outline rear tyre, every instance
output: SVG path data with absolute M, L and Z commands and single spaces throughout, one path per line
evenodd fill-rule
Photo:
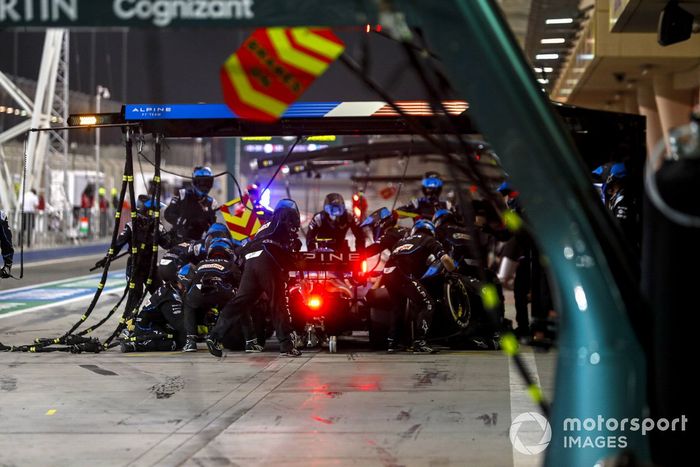
M 434 317 L 431 332 L 431 337 L 439 339 L 464 333 L 471 323 L 473 313 L 472 298 L 468 286 L 463 277 L 455 275 L 445 276 L 445 280 L 442 287 L 442 298 L 441 303 Z

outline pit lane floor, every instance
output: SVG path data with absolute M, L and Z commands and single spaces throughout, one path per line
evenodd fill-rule
M 510 466 L 539 465 L 540 457 L 515 453 L 508 436 L 512 418 L 523 412 L 536 411 L 511 363 L 501 352 L 444 351 L 431 355 L 391 355 L 368 351 L 364 338 L 339 339 L 339 354 L 311 350 L 296 359 L 279 358 L 272 342 L 262 354 L 227 353 L 221 360 L 213 357 L 203 348 L 195 354 L 169 353 L 121 353 L 115 349 L 96 355 L 1 353 L 0 358 L 0 465 L 34 466 L 155 465 L 225 466 L 230 465 L 328 465 L 397 466 L 401 465 Z M 0 341 L 7 345 L 28 343 L 34 338 L 53 336 L 63 332 L 83 313 L 87 299 L 0 318 Z M 555 353 L 536 354 L 526 347 L 523 354 L 551 400 Z M 118 292 L 109 292 L 94 316 L 99 319 L 118 298 Z M 113 323 L 96 335 L 106 336 L 117 323 Z M 536 443 L 540 436 L 534 432 L 531 442 Z M 520 437 L 527 443 L 528 432 Z

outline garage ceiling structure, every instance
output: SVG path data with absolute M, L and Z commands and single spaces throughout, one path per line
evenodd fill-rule
M 700 34 L 693 34 L 688 40 L 665 47 L 658 44 L 656 28 L 660 13 L 667 1 L 648 1 L 622 0 L 613 4 L 606 0 L 596 0 L 586 14 L 580 25 L 580 30 L 567 58 L 561 62 L 560 71 L 553 86 L 550 79 L 549 93 L 552 99 L 576 105 L 635 113 L 638 111 L 636 97 L 639 83 L 650 80 L 656 75 L 672 75 L 675 89 L 693 89 L 699 85 L 700 55 Z M 700 0 L 680 1 L 680 6 L 690 12 L 700 12 Z
M 576 41 L 583 21 L 586 17 L 586 12 L 579 9 L 580 0 L 533 0 L 531 5 L 524 45 L 525 54 L 534 67 L 540 83 L 547 90 L 551 89 L 559 76 L 561 69 L 570 53 L 570 49 Z M 549 54 L 556 54 L 558 58 L 541 58 Z

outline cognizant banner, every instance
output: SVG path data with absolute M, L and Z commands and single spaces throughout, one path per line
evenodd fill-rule
M 120 27 L 208 27 L 286 25 L 307 25 L 310 21 L 315 25 L 339 25 L 362 24 L 376 21 L 356 12 L 361 11 L 374 11 L 370 4 L 372 0 L 299 0 L 293 1 L 267 0 L 0 0 L 0 28 L 33 26 L 46 27 L 97 26 Z

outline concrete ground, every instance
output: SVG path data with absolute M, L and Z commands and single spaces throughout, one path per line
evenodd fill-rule
M 279 358 L 273 344 L 262 354 L 227 353 L 219 360 L 202 348 L 197 354 L 167 353 L 120 353 L 117 349 L 97 354 L 50 353 L 46 354 L 0 353 L 0 466 L 69 466 L 184 465 L 207 466 L 261 465 L 464 466 L 513 466 L 538 465 L 542 458 L 514 453 L 509 437 L 510 421 L 521 412 L 536 411 L 510 361 L 500 352 L 443 351 L 432 355 L 391 355 L 369 351 L 362 337 L 339 341 L 339 354 L 329 354 L 326 350 L 305 352 L 301 358 Z M 87 298 L 0 318 L 0 341 L 5 345 L 29 343 L 35 337 L 54 337 L 67 329 L 83 313 Z M 535 353 L 526 348 L 523 356 L 551 399 L 555 353 Z M 51 275 L 52 280 L 83 274 L 89 258 L 70 267 L 60 263 L 36 267 L 37 274 Z M 93 315 L 100 318 L 118 298 L 118 292 L 110 292 Z M 97 335 L 107 335 L 117 323 L 113 322 Z

